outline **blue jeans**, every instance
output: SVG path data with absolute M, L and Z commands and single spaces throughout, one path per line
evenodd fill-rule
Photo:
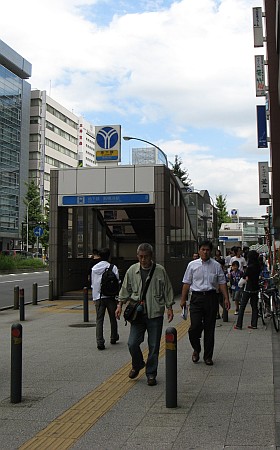
M 149 319 L 145 313 L 145 315 L 140 315 L 131 325 L 128 343 L 129 350 L 132 358 L 132 367 L 137 370 L 143 367 L 144 363 L 143 356 L 140 346 L 144 339 L 146 330 L 148 334 L 148 348 L 149 350 L 146 365 L 146 376 L 157 376 L 158 359 L 163 323 L 163 316 L 151 319 Z

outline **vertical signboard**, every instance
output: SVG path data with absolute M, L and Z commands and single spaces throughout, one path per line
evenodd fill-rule
M 231 212 L 231 218 L 233 223 L 236 222 L 234 223 L 239 223 L 239 213 L 237 209 L 232 209 Z
M 265 81 L 264 60 L 264 56 L 262 55 L 256 55 L 255 58 L 255 71 L 256 91 L 256 95 L 257 97 L 264 96 L 266 95 L 265 88 Z
M 254 42 L 254 47 L 263 47 L 263 35 L 262 16 L 262 8 L 260 7 L 254 7 L 253 10 L 253 22 Z
M 121 125 L 113 125 L 109 126 L 95 126 L 95 158 L 96 162 L 116 162 L 120 161 L 121 143 Z
M 259 162 L 258 164 L 259 178 L 259 204 L 262 205 L 269 205 L 270 194 L 269 193 L 269 175 L 268 162 Z
M 264 105 L 257 105 L 257 126 L 258 144 L 258 148 L 267 148 L 267 129 L 266 110 L 266 106 Z

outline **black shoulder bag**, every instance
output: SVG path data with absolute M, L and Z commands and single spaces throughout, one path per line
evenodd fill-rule
M 145 302 L 146 296 L 147 291 L 154 272 L 156 265 L 155 263 L 154 263 L 146 279 L 143 291 L 141 298 L 141 300 L 134 303 L 129 303 L 125 308 L 123 316 L 125 321 L 125 325 L 127 325 L 127 321 L 131 323 L 136 319 L 137 315 L 137 309 L 139 305 Z

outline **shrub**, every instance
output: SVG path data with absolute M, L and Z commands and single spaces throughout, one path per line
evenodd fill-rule
M 46 268 L 46 266 L 40 258 L 29 259 L 20 257 L 21 256 L 9 256 L 1 255 L 0 253 L 0 270 L 5 270 L 26 269 L 31 269 Z

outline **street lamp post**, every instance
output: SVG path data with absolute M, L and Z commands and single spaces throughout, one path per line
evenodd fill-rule
M 168 167 L 168 163 L 167 156 L 163 150 L 159 147 L 151 142 L 150 142 L 146 140 L 135 137 L 125 136 L 123 136 L 123 139 L 127 141 L 130 140 L 135 140 L 143 142 L 148 144 L 156 148 L 163 156 L 164 157 L 166 166 Z

